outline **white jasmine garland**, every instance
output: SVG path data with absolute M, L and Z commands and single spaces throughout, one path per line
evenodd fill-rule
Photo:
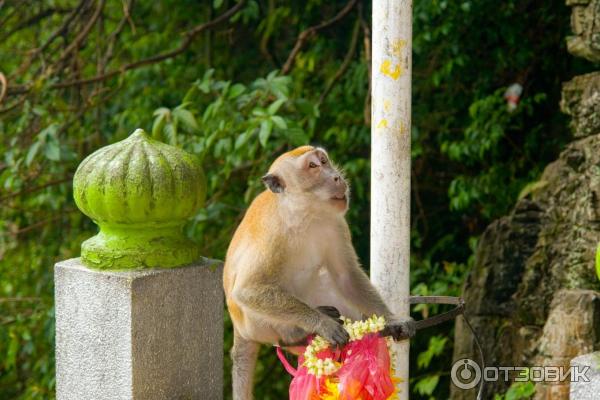
M 323 375 L 330 375 L 334 373 L 341 367 L 340 363 L 336 362 L 331 358 L 320 359 L 316 356 L 319 352 L 330 347 L 330 343 L 323 338 L 317 335 L 306 348 L 304 355 L 304 360 L 303 365 L 307 368 L 310 373 L 319 377 Z M 343 321 L 343 325 L 350 337 L 350 341 L 360 340 L 366 335 L 370 333 L 375 333 L 379 332 L 385 328 L 385 317 L 373 315 L 372 317 L 362 321 L 353 321 L 348 318 L 342 316 L 339 318 Z M 388 340 L 388 347 L 390 342 Z

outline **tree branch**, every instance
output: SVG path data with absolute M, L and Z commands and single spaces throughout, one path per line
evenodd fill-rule
M 175 49 L 127 64 L 118 69 L 90 78 L 55 84 L 50 88 L 63 88 L 71 86 L 93 83 L 110 78 L 126 71 L 138 68 L 147 65 L 157 63 L 176 56 L 185 51 L 191 44 L 193 40 L 198 34 L 219 24 L 228 19 L 240 10 L 246 0 L 242 0 L 233 7 L 218 17 L 211 21 L 198 25 L 185 33 L 185 38 L 180 46 Z
M 59 89 L 73 86 L 89 84 L 97 82 L 111 78 L 124 72 L 160 62 L 174 57 L 184 52 L 191 44 L 196 36 L 207 29 L 211 29 L 216 26 L 227 20 L 238 12 L 244 4 L 246 0 L 241 0 L 233 7 L 216 18 L 205 23 L 199 25 L 184 33 L 184 39 L 179 47 L 172 50 L 168 51 L 140 60 L 124 65 L 117 69 L 93 77 L 59 83 L 50 86 L 51 89 Z M 11 87 L 8 93 L 13 94 L 26 93 L 31 89 L 26 85 L 15 87 Z
M 61 220 L 64 216 L 79 210 L 75 209 L 70 209 L 63 212 L 63 213 L 37 222 L 22 228 L 18 229 L 15 233 L 16 236 L 25 234 L 34 230 L 45 226 L 51 223 Z
M 342 10 L 331 19 L 324 21 L 317 25 L 308 28 L 300 33 L 293 48 L 280 72 L 284 75 L 288 74 L 291 70 L 297 56 L 307 40 L 314 36 L 318 31 L 327 28 L 345 17 L 357 3 L 357 0 L 350 0 Z
M 75 18 L 81 11 L 87 0 L 81 0 L 77 6 L 69 15 L 65 20 L 63 24 L 55 31 L 51 35 L 42 46 L 37 49 L 36 48 L 36 52 L 41 52 L 45 50 L 56 38 L 65 33 L 69 26 Z
M 31 65 L 33 61 L 36 57 L 50 46 L 55 39 L 64 34 L 77 15 L 81 12 L 87 0 L 81 0 L 77 6 L 66 18 L 62 25 L 50 35 L 50 37 L 46 40 L 42 46 L 33 49 L 25 60 L 21 64 L 17 70 L 12 73 L 9 77 L 16 77 L 23 74 Z M 8 88 L 8 94 L 20 94 L 27 93 L 30 89 L 25 85 Z
M 354 56 L 356 49 L 358 40 L 360 24 L 360 20 L 357 20 L 353 29 L 352 35 L 350 43 L 349 48 L 340 67 L 336 72 L 334 76 L 320 96 L 318 102 L 319 106 L 324 100 L 330 92 L 334 86 L 344 74 L 348 68 Z
M 56 180 L 51 181 L 45 184 L 35 187 L 29 187 L 25 189 L 21 190 L 17 192 L 11 193 L 0 198 L 0 203 L 4 201 L 21 195 L 30 193 L 42 190 L 49 187 L 67 182 L 72 181 L 72 175 L 64 178 Z
M 70 43 L 68 47 L 61 53 L 58 60 L 55 65 L 61 64 L 75 49 L 79 48 L 82 42 L 86 39 L 90 32 L 92 28 L 102 13 L 106 0 L 100 0 L 98 6 L 90 19 L 83 29 L 77 36 L 74 41 Z
M 109 35 L 107 49 L 105 54 L 102 58 L 101 63 L 102 68 L 99 72 L 104 73 L 104 67 L 106 67 L 112 57 L 114 50 L 114 45 L 118 36 L 119 36 L 123 29 L 125 25 L 129 22 L 133 32 L 135 29 L 133 23 L 131 20 L 130 12 L 134 5 L 134 0 L 129 0 L 128 3 L 123 3 L 123 11 L 124 15 L 113 32 Z
M 6 94 L 8 84 L 5 76 L 1 71 L 0 73 L 0 82 L 1 86 L 0 91 L 0 105 Z
M 372 59 L 371 54 L 371 31 L 370 26 L 365 20 L 363 16 L 363 11 L 362 4 L 359 4 L 359 16 L 364 36 L 364 40 L 365 60 L 367 65 L 368 71 L 368 84 L 367 93 L 365 97 L 363 108 L 363 115 L 366 126 L 370 126 L 371 122 L 371 102 L 372 80 L 372 67 L 371 63 Z
M 23 29 L 27 28 L 48 17 L 56 13 L 67 13 L 70 9 L 66 9 L 54 7 L 50 7 L 27 19 L 23 21 L 16 26 L 5 34 L 2 37 L 1 41 L 4 41 L 12 35 L 17 32 Z
M 24 302 L 38 302 L 42 300 L 40 297 L 0 297 L 0 303 L 5 303 Z

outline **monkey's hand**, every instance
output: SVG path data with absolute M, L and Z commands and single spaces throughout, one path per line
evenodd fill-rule
M 387 324 L 383 331 L 381 332 L 382 336 L 391 336 L 396 341 L 402 340 L 414 337 L 416 332 L 415 325 L 415 321 L 410 317 L 406 319 L 399 319 L 393 318 L 389 319 Z
M 318 305 L 317 310 L 332 318 L 342 324 L 344 322 L 340 319 L 341 315 L 339 311 L 336 307 L 332 306 L 319 306 Z
M 345 329 L 342 324 L 339 323 L 339 320 L 334 319 L 327 315 L 322 315 L 322 317 L 319 321 L 316 328 L 316 333 L 325 339 L 335 347 L 341 347 L 346 344 L 349 340 L 349 335 Z

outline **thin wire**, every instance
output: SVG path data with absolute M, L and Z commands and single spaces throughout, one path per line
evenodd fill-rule
M 485 364 L 484 355 L 480 342 L 476 333 L 473 327 L 469 321 L 465 313 L 463 313 L 462 316 L 466 324 L 469 328 L 471 332 L 480 356 L 481 366 L 482 372 L 485 368 Z M 483 391 L 484 383 L 483 374 L 481 379 L 478 393 L 477 400 L 482 400 Z

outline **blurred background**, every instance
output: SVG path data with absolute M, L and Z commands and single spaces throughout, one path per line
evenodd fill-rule
M 260 179 L 275 156 L 289 148 L 308 143 L 323 145 L 344 169 L 352 185 L 352 203 L 348 216 L 355 246 L 367 270 L 369 262 L 370 52 L 371 1 L 311 0 L 247 0 L 241 5 L 232 0 L 136 0 L 0 0 L 0 399 L 54 399 L 54 356 L 53 263 L 78 256 L 80 243 L 98 230 L 94 224 L 77 210 L 72 199 L 71 180 L 79 161 L 98 148 L 126 137 L 137 128 L 143 128 L 162 141 L 182 147 L 201 158 L 208 180 L 207 206 L 186 225 L 186 233 L 201 246 L 203 255 L 222 259 L 233 232 L 250 200 L 262 190 Z M 590 63 L 571 57 L 566 50 L 570 11 L 561 0 L 433 0 L 414 2 L 411 265 L 412 293 L 427 295 L 458 295 L 470 269 L 479 237 L 490 222 L 510 211 L 523 189 L 538 179 L 547 163 L 555 159 L 570 139 L 568 120 L 559 110 L 561 83 L 592 68 Z M 450 389 L 449 371 L 453 352 L 453 324 L 447 324 L 419 333 L 411 348 L 411 399 L 448 399 Z M 290 379 L 274 356 L 273 348 L 262 349 L 256 377 L 256 399 L 285 399 Z M 230 322 L 226 321 L 225 397 L 230 399 Z M 504 94 L 515 83 L 523 87 L 517 107 L 511 111 Z M 436 307 L 415 307 L 414 318 L 421 318 L 439 311 Z

